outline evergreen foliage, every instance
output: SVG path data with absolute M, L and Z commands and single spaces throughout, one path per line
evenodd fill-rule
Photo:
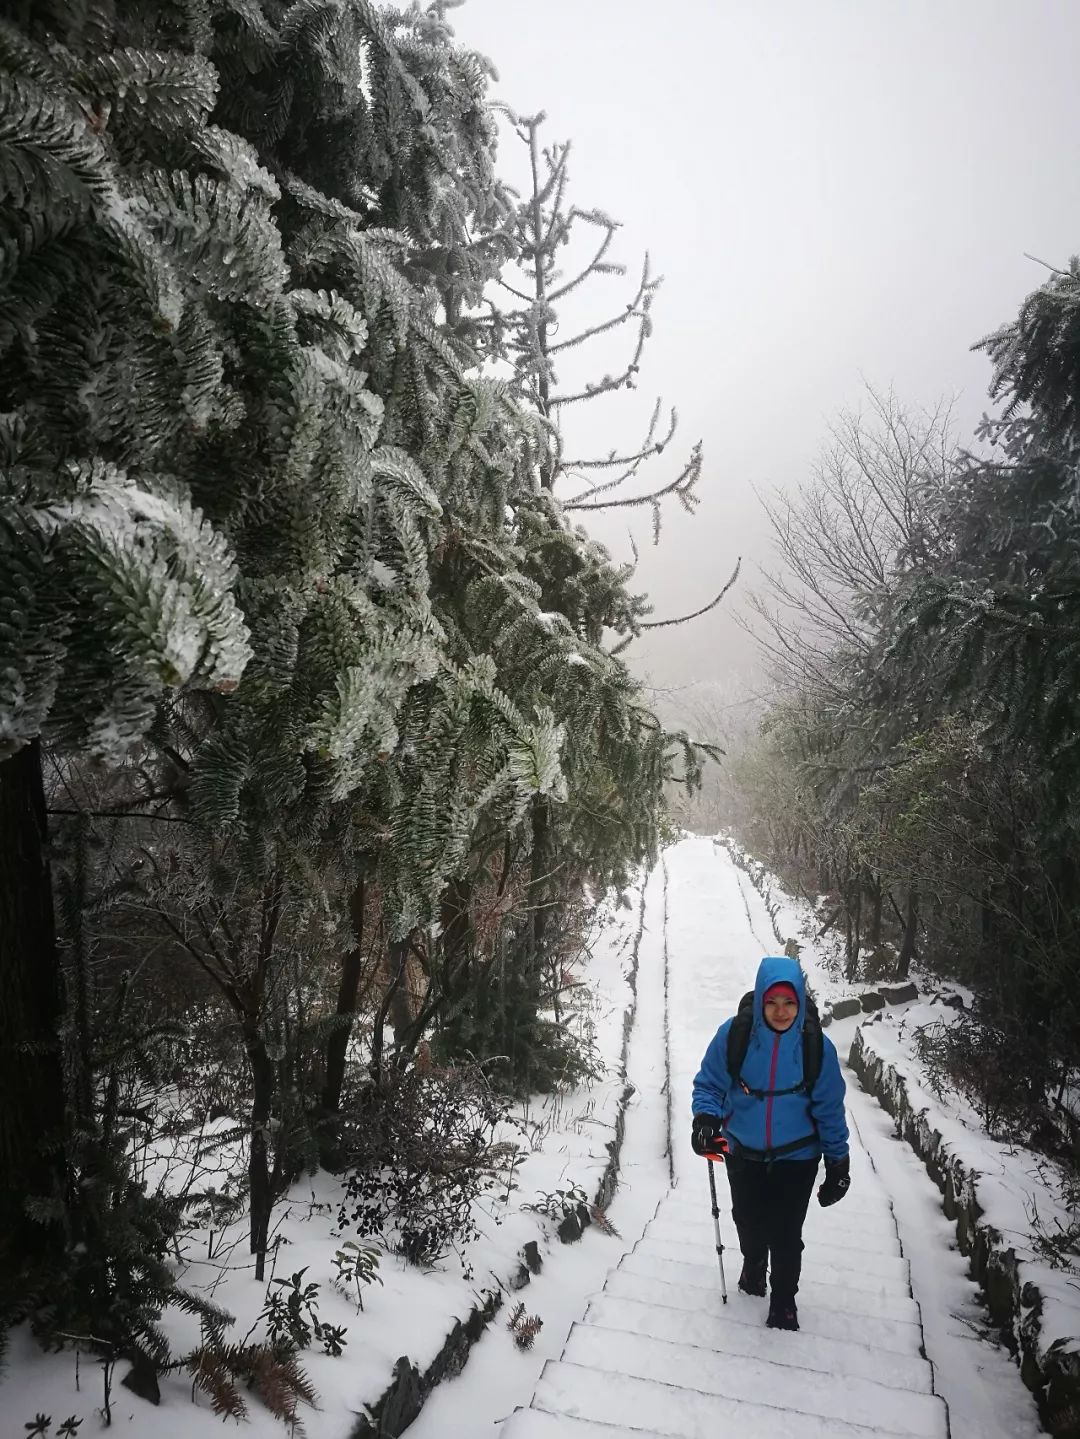
M 80 1333 L 156 1372 L 183 1364 L 222 1414 L 241 1414 L 240 1377 L 290 1422 L 311 1390 L 289 1353 L 223 1341 L 221 1316 L 203 1312 L 206 1343 L 184 1359 L 169 1357 L 157 1319 L 165 1303 L 198 1308 L 162 1265 L 181 1199 L 143 1191 L 131 1175 L 115 1110 L 116 1075 L 141 1047 L 152 1057 L 174 1018 L 229 1032 L 226 1112 L 246 1139 L 252 1251 L 262 1278 L 272 1204 L 302 1169 L 404 1093 L 417 1049 L 432 1034 L 449 1055 L 506 1056 L 503 1082 L 524 1090 L 575 1070 L 559 1013 L 562 960 L 581 944 L 582 914 L 597 887 L 622 883 L 656 848 L 667 780 L 697 784 L 705 752 L 660 727 L 617 650 L 646 623 L 647 603 L 550 490 L 558 449 L 548 406 L 524 385 L 496 376 L 510 342 L 483 309 L 489 288 L 525 251 L 519 211 L 498 180 L 487 62 L 454 44 L 446 0 L 391 9 L 363 0 L 141 0 L 133 5 L 0 2 L 0 697 L 0 847 L 21 859 L 0 873 L 0 1047 L 9 1102 L 0 1125 L 0 1230 L 20 1258 L 5 1317 L 30 1315 L 45 1336 Z M 362 1190 L 389 1162 L 390 1123 L 356 1163 Z M 56 1129 L 43 1166 L 32 1112 L 45 1084 Z M 686 504 L 701 465 L 698 452 L 676 489 Z

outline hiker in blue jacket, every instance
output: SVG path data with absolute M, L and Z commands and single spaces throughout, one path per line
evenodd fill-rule
M 824 1154 L 825 1178 L 817 1193 L 820 1205 L 828 1206 L 842 1199 L 849 1186 L 848 1131 L 844 1112 L 845 1086 L 834 1044 L 823 1035 L 798 962 L 785 956 L 762 959 L 752 997 L 746 995 L 738 1015 L 723 1023 L 708 1048 L 694 1082 L 692 1148 L 702 1156 L 727 1149 L 726 1163 L 743 1263 L 738 1287 L 746 1294 L 764 1297 L 771 1259 L 771 1296 L 767 1326 L 795 1331 L 799 1327 L 795 1300 L 801 1268 L 803 1227 L 820 1160 Z

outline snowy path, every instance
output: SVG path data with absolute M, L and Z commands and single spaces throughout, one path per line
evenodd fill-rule
M 715 1027 L 751 985 L 759 956 L 775 948 L 762 903 L 724 853 L 705 840 L 691 840 L 668 852 L 664 935 L 654 935 L 657 959 L 667 947 L 674 1181 L 644 1225 L 624 1226 L 625 1252 L 571 1326 L 559 1357 L 547 1360 L 529 1403 L 496 1428 L 502 1439 L 697 1439 L 731 1431 L 744 1439 L 832 1439 L 869 1434 L 927 1439 L 1026 1439 L 1040 1433 L 1032 1403 L 1007 1355 L 972 1335 L 973 1291 L 959 1255 L 952 1252 L 936 1192 L 912 1156 L 892 1139 L 888 1119 L 849 1077 L 853 1191 L 830 1211 L 811 1205 L 800 1303 L 801 1333 L 779 1333 L 764 1329 L 766 1301 L 743 1297 L 735 1288 L 739 1262 L 725 1179 L 718 1175 L 731 1300 L 721 1304 L 704 1166 L 684 1140 L 692 1078 Z M 640 1075 L 645 1126 L 630 1146 L 642 1174 L 658 1178 L 656 1095 L 642 1086 L 659 1073 L 654 1056 Z M 643 975 L 650 1002 L 638 1008 L 652 1043 L 662 1028 L 653 1007 L 663 992 Z M 833 1032 L 843 1060 L 851 1034 L 839 1025 Z M 638 1183 L 637 1208 L 650 1187 Z M 924 1324 L 923 1302 L 936 1310 Z

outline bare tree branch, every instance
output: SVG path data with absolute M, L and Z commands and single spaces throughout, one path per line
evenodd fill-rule
M 707 604 L 698 610 L 683 616 L 662 621 L 646 622 L 641 625 L 641 629 L 653 629 L 680 625 L 700 617 L 717 607 L 738 579 L 741 567 L 741 557 L 739 557 L 733 572 L 719 593 Z
M 680 473 L 671 481 L 657 490 L 644 495 L 604 500 L 591 499 L 567 501 L 563 507 L 567 510 L 595 510 L 626 507 L 636 507 L 652 504 L 669 495 L 683 492 L 692 488 L 700 474 L 703 461 L 701 442 L 695 444 L 690 458 Z M 611 485 L 598 488 L 594 495 L 615 487 Z M 696 504 L 696 495 L 693 500 Z

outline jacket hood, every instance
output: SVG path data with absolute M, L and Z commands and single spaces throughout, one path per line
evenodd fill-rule
M 782 983 L 790 985 L 794 989 L 799 1005 L 799 1014 L 792 1031 L 801 1031 L 805 1012 L 806 1000 L 805 982 L 802 970 L 798 962 L 785 956 L 767 956 L 761 960 L 755 983 L 753 1012 L 755 1025 L 764 1025 L 763 1002 L 765 993 L 773 984 Z

